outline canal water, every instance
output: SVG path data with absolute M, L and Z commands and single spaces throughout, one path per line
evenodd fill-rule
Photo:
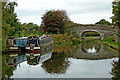
M 97 42 L 85 41 L 79 46 L 52 46 L 52 45 L 47 48 L 42 49 L 40 53 L 41 54 L 37 54 L 31 57 L 29 54 L 23 52 L 19 53 L 7 53 L 2 55 L 3 69 L 2 68 L 3 72 L 2 77 L 5 78 L 9 77 L 12 78 L 111 78 L 115 76 L 111 74 L 119 74 L 114 72 L 115 66 L 111 65 L 113 64 L 117 65 L 120 60 L 118 57 L 118 54 L 105 47 L 105 46 Z

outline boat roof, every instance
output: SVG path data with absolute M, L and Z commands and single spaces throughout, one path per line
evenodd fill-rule
M 27 37 L 18 37 L 20 38 L 15 38 L 18 39 L 27 39 Z
M 44 35 L 40 36 L 40 38 L 44 38 L 51 37 L 51 35 Z

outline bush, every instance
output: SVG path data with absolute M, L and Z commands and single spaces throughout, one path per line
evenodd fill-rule
M 67 33 L 63 33 L 65 34 L 56 34 L 52 35 L 53 40 L 55 45 L 78 45 L 80 43 L 80 39 L 76 37 L 77 36 L 70 34 L 70 35 Z

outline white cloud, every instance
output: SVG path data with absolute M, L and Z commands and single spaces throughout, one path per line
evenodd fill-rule
M 109 19 L 112 15 L 112 1 L 114 0 L 17 0 L 18 6 L 17 8 L 16 6 L 16 12 L 18 16 L 18 17 L 22 23 L 26 22 L 29 23 L 27 22 L 32 22 L 33 20 L 33 23 L 40 24 L 42 15 L 47 11 L 45 10 L 57 9 L 61 9 L 66 10 L 71 20 L 77 23 L 82 23 L 86 24 L 90 23 L 94 23 L 98 21 L 103 18 L 109 21 L 112 21 Z

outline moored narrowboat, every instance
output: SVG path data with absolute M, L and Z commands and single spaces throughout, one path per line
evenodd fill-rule
M 31 36 L 27 38 L 28 42 L 27 40 L 27 44 L 25 48 L 27 53 L 40 53 L 40 41 L 38 37 L 34 36 Z
M 22 37 L 18 38 L 10 37 L 8 39 L 8 47 L 9 51 L 24 51 L 28 53 L 40 53 L 40 49 L 43 47 L 45 47 L 49 45 L 52 45 L 50 44 L 54 42 L 53 41 L 51 35 L 43 35 L 39 37 L 34 36 L 26 37 Z
M 27 43 L 27 37 L 19 37 L 21 38 L 16 38 L 16 45 L 19 47 L 26 47 Z
M 43 47 L 48 45 L 52 43 L 53 43 L 53 41 L 51 35 L 43 35 L 39 37 L 40 41 L 40 46 Z
M 8 51 L 12 52 L 11 51 L 17 52 L 15 51 L 19 51 L 18 48 L 18 46 L 16 44 L 16 38 L 12 37 L 8 37 L 7 41 Z
M 17 51 L 21 51 L 19 50 L 23 48 L 26 47 L 27 43 L 27 37 L 13 38 L 15 37 L 8 37 L 7 43 L 8 45 L 8 50 L 11 51 L 15 51 L 13 52 Z

